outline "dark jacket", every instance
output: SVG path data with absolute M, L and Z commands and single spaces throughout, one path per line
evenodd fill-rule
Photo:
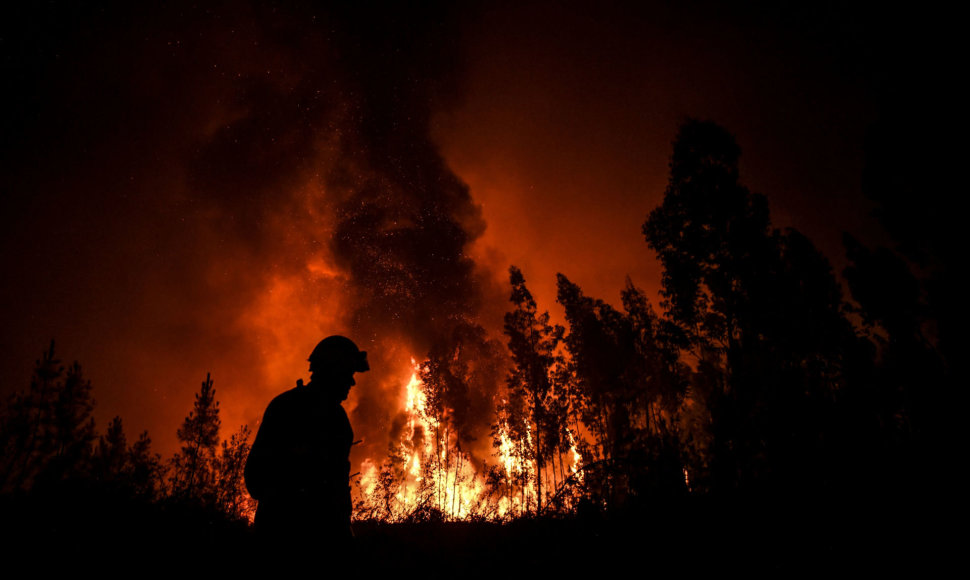
M 245 481 L 251 496 L 259 502 L 254 522 L 258 532 L 282 537 L 309 536 L 339 538 L 350 535 L 351 504 L 349 482 L 349 454 L 353 439 L 353 432 L 345 411 L 338 402 L 311 383 L 282 393 L 271 401 L 264 414 L 245 467 Z

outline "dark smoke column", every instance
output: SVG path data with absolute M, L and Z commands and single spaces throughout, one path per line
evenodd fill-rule
M 349 325 L 361 340 L 379 340 L 392 334 L 411 343 L 415 356 L 423 356 L 440 338 L 449 336 L 456 323 L 474 318 L 482 302 L 474 262 L 465 255 L 465 248 L 481 234 L 485 226 L 465 184 L 449 170 L 428 135 L 432 110 L 454 97 L 459 71 L 457 29 L 446 24 L 439 8 L 424 8 L 424 14 L 415 14 L 402 7 L 375 16 L 347 9 L 346 47 L 341 64 L 352 88 L 347 93 L 354 99 L 347 129 L 341 133 L 339 160 L 326 176 L 330 191 L 338 200 L 331 209 L 337 215 L 330 248 L 336 263 L 349 275 L 348 291 L 355 302 Z
M 338 264 L 350 277 L 348 292 L 357 300 L 350 326 L 365 341 L 395 335 L 412 343 L 415 356 L 423 356 L 432 345 L 450 335 L 455 323 L 474 318 L 480 306 L 480 284 L 475 280 L 474 263 L 463 251 L 485 229 L 478 207 L 473 203 L 466 185 L 448 169 L 429 136 L 429 122 L 434 107 L 453 96 L 460 71 L 455 55 L 459 54 L 456 29 L 443 23 L 439 9 L 427 8 L 425 14 L 413 14 L 400 7 L 397 13 L 383 13 L 374 22 L 372 14 L 347 13 L 349 33 L 358 35 L 344 44 L 350 47 L 343 65 L 359 96 L 350 132 L 343 133 L 341 161 L 328 177 L 329 186 L 339 195 L 331 251 Z
M 360 389 L 353 424 L 362 426 L 368 455 L 379 457 L 386 451 L 386 439 L 396 437 L 393 428 L 397 391 L 406 384 L 407 374 L 402 374 L 412 356 L 421 361 L 431 352 L 448 352 L 461 337 L 473 336 L 484 302 L 503 304 L 501 295 L 486 301 L 476 264 L 464 251 L 484 230 L 485 224 L 467 186 L 448 168 L 431 139 L 429 129 L 433 112 L 455 98 L 460 72 L 458 31 L 434 8 L 419 16 L 398 7 L 398 13 L 382 13 L 375 22 L 370 14 L 346 13 L 348 37 L 339 44 L 345 48 L 340 65 L 348 80 L 351 103 L 340 132 L 338 156 L 326 173 L 327 209 L 334 217 L 329 253 L 344 275 L 347 332 L 370 353 L 375 376 L 383 376 L 384 392 Z M 468 393 L 471 388 L 464 382 L 445 403 L 455 410 L 454 421 L 475 415 L 476 426 L 461 425 L 462 433 L 487 432 L 488 410 L 473 414 L 466 410 L 486 398 Z

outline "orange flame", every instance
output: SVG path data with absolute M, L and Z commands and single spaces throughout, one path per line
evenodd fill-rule
M 404 389 L 403 397 L 406 420 L 405 428 L 398 442 L 392 442 L 389 459 L 382 467 L 369 459 L 364 462 L 359 483 L 361 498 L 357 507 L 357 518 L 375 517 L 390 521 L 398 521 L 413 517 L 437 516 L 450 521 L 469 519 L 478 515 L 484 489 L 484 481 L 468 455 L 461 451 L 456 432 L 444 421 L 437 419 L 429 412 L 423 384 L 418 375 L 420 367 L 412 358 L 412 373 Z
M 399 440 L 391 443 L 387 459 L 380 464 L 369 458 L 362 463 L 360 477 L 357 483 L 359 498 L 355 507 L 355 519 L 375 519 L 391 522 L 413 519 L 438 518 L 449 521 L 477 519 L 499 521 L 527 513 L 538 504 L 534 485 L 529 485 L 537 476 L 533 461 L 524 459 L 523 447 L 531 446 L 533 434 L 526 424 L 527 441 L 516 444 L 509 435 L 509 425 L 497 425 L 496 464 L 491 470 L 487 465 L 476 466 L 470 455 L 462 451 L 457 432 L 445 417 L 437 418 L 429 409 L 424 384 L 419 377 L 420 365 L 411 358 L 411 375 L 404 386 L 401 398 L 405 423 Z M 567 431 L 570 444 L 568 473 L 572 477 L 582 483 L 582 459 L 572 433 Z

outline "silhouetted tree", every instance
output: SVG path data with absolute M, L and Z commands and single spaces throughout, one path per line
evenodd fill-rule
M 3 453 L 0 459 L 3 492 L 30 488 L 36 476 L 49 458 L 53 428 L 51 414 L 53 394 L 56 388 L 56 382 L 63 374 L 63 368 L 54 356 L 54 341 L 36 362 L 28 391 L 15 393 L 3 408 L 2 423 Z
M 150 500 L 155 500 L 160 493 L 165 471 L 160 454 L 151 452 L 151 440 L 147 431 L 143 431 L 136 442 L 130 446 L 128 453 L 129 482 L 135 494 Z
M 879 422 L 892 428 L 895 449 L 890 459 L 902 473 L 884 476 L 886 480 L 906 481 L 923 490 L 918 492 L 942 498 L 944 488 L 955 494 L 960 477 L 951 458 L 960 452 L 962 407 L 951 403 L 959 398 L 967 382 L 960 357 L 967 310 L 960 274 L 965 264 L 965 214 L 960 203 L 962 196 L 954 193 L 957 172 L 961 171 L 960 148 L 940 146 L 942 132 L 954 132 L 947 123 L 927 123 L 923 115 L 900 115 L 901 109 L 888 112 L 868 130 L 862 191 L 877 204 L 873 211 L 892 238 L 892 250 L 881 248 L 870 250 L 855 240 L 845 240 L 852 265 L 846 273 L 854 297 L 873 326 L 878 350 L 876 397 L 895 393 L 896 419 L 883 416 Z M 916 475 L 933 472 L 941 475 L 931 477 Z
M 871 250 L 851 236 L 845 234 L 844 241 L 850 263 L 844 273 L 877 353 L 869 387 L 857 393 L 847 412 L 854 428 L 851 433 L 868 452 L 857 461 L 868 473 L 870 493 L 874 486 L 890 492 L 894 486 L 917 484 L 928 470 L 936 471 L 943 464 L 939 456 L 941 441 L 939 419 L 947 397 L 949 379 L 945 362 L 928 331 L 932 317 L 932 310 L 925 300 L 921 284 L 901 257 L 887 248 Z
M 549 430 L 559 431 L 565 418 L 561 416 L 554 416 L 550 409 L 552 401 L 556 395 L 553 386 L 554 370 L 560 359 L 557 349 L 561 341 L 564 330 L 560 325 L 550 325 L 548 313 L 538 314 L 536 303 L 526 286 L 521 270 L 513 266 L 510 270 L 510 281 L 512 288 L 510 299 L 514 306 L 514 311 L 506 313 L 504 326 L 513 363 L 507 381 L 509 396 L 505 408 L 505 421 L 519 421 L 519 406 L 529 421 L 524 433 L 519 431 L 519 427 L 508 424 L 517 441 L 515 441 L 531 459 L 534 465 L 537 502 L 537 510 L 542 510 L 542 475 L 545 464 L 555 450 L 547 446 Z
M 621 294 L 623 307 L 634 336 L 634 352 L 629 378 L 641 392 L 636 398 L 641 406 L 638 412 L 643 424 L 634 458 L 634 472 L 631 487 L 642 494 L 682 494 L 686 489 L 683 473 L 687 470 L 685 445 L 689 445 L 692 431 L 684 428 L 684 414 L 691 411 L 685 405 L 689 389 L 690 369 L 681 359 L 671 337 L 673 333 L 669 323 L 657 316 L 643 291 L 636 288 L 628 278 L 626 287 Z
M 195 395 L 194 409 L 185 419 L 182 426 L 177 431 L 178 440 L 183 444 L 181 450 L 173 459 L 172 490 L 174 496 L 207 503 L 213 498 L 207 497 L 214 491 L 215 473 L 216 447 L 219 441 L 219 404 L 214 397 L 215 393 L 211 376 L 207 373 L 207 378 L 202 384 L 200 392 Z
M 53 403 L 53 418 L 55 423 L 53 433 L 53 455 L 47 469 L 49 478 L 55 480 L 89 475 L 93 441 L 97 438 L 94 419 L 92 415 L 95 403 L 91 395 L 92 387 L 90 381 L 84 377 L 79 362 L 74 362 L 67 370 L 63 382 L 59 384 Z
M 3 447 L 3 458 L 0 462 L 0 490 L 29 489 L 39 482 L 54 482 L 88 475 L 95 433 L 94 421 L 91 415 L 94 406 L 90 382 L 84 378 L 80 365 L 76 362 L 66 370 L 55 357 L 53 340 L 36 364 L 29 389 L 13 396 L 3 410 L 0 422 L 0 443 Z
M 93 474 L 96 480 L 114 492 L 151 500 L 156 498 L 162 478 L 161 456 L 151 453 L 151 441 L 147 432 L 143 432 L 135 443 L 128 447 L 121 417 L 115 416 L 110 423 L 104 435 L 100 436 L 93 458 Z
M 115 416 L 110 422 L 104 435 L 100 436 L 94 457 L 94 474 L 97 479 L 103 482 L 116 485 L 128 478 L 129 459 L 127 441 L 124 432 L 121 417 Z
M 945 124 L 927 123 L 922 115 L 906 116 L 888 115 L 868 129 L 862 191 L 877 204 L 874 213 L 893 239 L 894 249 L 919 269 L 920 300 L 926 308 L 919 317 L 933 321 L 929 335 L 948 371 L 952 372 L 961 350 L 957 344 L 964 328 L 965 302 L 958 276 L 965 262 L 964 213 L 959 201 L 962 197 L 953 193 L 954 171 L 959 171 L 959 150 L 955 148 L 927 146 L 940 140 L 940 131 L 951 131 Z M 948 382 L 944 389 L 958 388 L 955 381 Z M 944 404 L 940 412 L 951 406 Z
M 658 317 L 643 291 L 635 287 L 628 278 L 626 287 L 621 294 L 622 304 L 634 336 L 634 343 L 636 350 L 634 375 L 644 381 L 644 396 L 649 407 L 655 407 L 653 415 L 647 418 L 648 431 L 653 432 L 660 432 L 664 430 L 663 419 L 656 414 L 660 412 L 672 412 L 680 406 L 688 386 L 689 369 L 680 359 L 679 353 L 673 342 L 672 336 L 676 331 L 669 322 Z
M 565 338 L 574 388 L 574 408 L 581 410 L 580 419 L 596 437 L 604 459 L 601 464 L 603 492 L 611 505 L 625 501 L 623 497 L 639 493 L 680 490 L 684 487 L 676 424 L 677 414 L 687 387 L 687 370 L 662 335 L 660 322 L 650 307 L 645 295 L 629 283 L 622 294 L 625 312 L 618 311 L 605 302 L 585 296 L 578 286 L 560 273 L 558 277 L 558 300 L 564 307 L 570 333 Z
M 223 440 L 220 453 L 215 463 L 216 479 L 215 485 L 216 505 L 219 509 L 231 516 L 242 518 L 253 512 L 255 508 L 255 503 L 249 495 L 245 487 L 243 476 L 246 462 L 251 447 L 250 442 L 251 431 L 247 425 L 243 426 L 227 440 Z
M 638 406 L 633 399 L 637 393 L 622 379 L 633 368 L 631 357 L 635 347 L 632 329 L 611 306 L 584 296 L 578 287 L 561 274 L 558 277 L 558 301 L 563 305 L 570 332 L 564 338 L 569 355 L 568 365 L 571 375 L 572 408 L 596 440 L 595 456 L 585 458 L 585 463 L 592 464 L 594 459 L 602 457 L 601 469 L 587 474 L 587 484 L 592 486 L 594 492 L 613 504 L 618 487 L 626 490 L 626 485 L 617 485 L 617 459 L 628 455 L 634 435 L 630 412 Z
M 643 228 L 648 243 L 657 253 L 663 268 L 663 304 L 673 324 L 672 342 L 690 353 L 700 374 L 694 394 L 711 413 L 711 464 L 714 487 L 721 490 L 770 485 L 808 485 L 827 473 L 825 450 L 832 440 L 824 431 L 832 413 L 835 394 L 846 381 L 845 357 L 852 352 L 857 338 L 845 315 L 840 290 L 828 262 L 803 235 L 791 230 L 784 233 L 771 229 L 767 201 L 739 183 L 738 164 L 740 149 L 729 132 L 711 122 L 689 121 L 682 126 L 674 143 L 669 182 L 662 205 L 651 212 Z

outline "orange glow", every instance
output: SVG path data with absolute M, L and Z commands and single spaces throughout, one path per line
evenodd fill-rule
M 535 465 L 524 450 L 532 445 L 532 431 L 524 424 L 527 440 L 518 446 L 509 435 L 509 424 L 497 425 L 498 440 L 491 469 L 498 479 L 489 482 L 485 472 L 490 470 L 489 464 L 476 465 L 471 456 L 461 450 L 456 431 L 448 424 L 446 411 L 444 420 L 437 420 L 429 409 L 424 385 L 418 376 L 421 366 L 412 359 L 410 376 L 400 393 L 399 402 L 406 420 L 399 439 L 392 441 L 386 458 L 368 457 L 361 462 L 360 476 L 356 483 L 355 519 L 377 519 L 390 522 L 438 516 L 447 521 L 481 519 L 500 521 L 536 510 Z M 572 432 L 566 431 L 570 442 L 568 476 L 582 485 L 582 459 Z M 544 506 L 557 491 L 555 478 L 543 473 Z M 568 501 L 565 509 L 572 509 Z
M 398 442 L 391 442 L 390 461 L 398 464 L 391 467 L 397 475 L 393 491 L 384 481 L 384 490 L 380 488 L 381 470 L 375 458 L 364 459 L 358 484 L 360 496 L 355 517 L 375 516 L 386 521 L 400 521 L 423 509 L 434 509 L 447 521 L 465 520 L 478 514 L 484 491 L 484 482 L 469 456 L 460 450 L 455 431 L 445 423 L 435 419 L 429 411 L 422 383 L 418 377 L 419 367 L 412 358 L 412 372 L 402 394 L 406 425 Z

